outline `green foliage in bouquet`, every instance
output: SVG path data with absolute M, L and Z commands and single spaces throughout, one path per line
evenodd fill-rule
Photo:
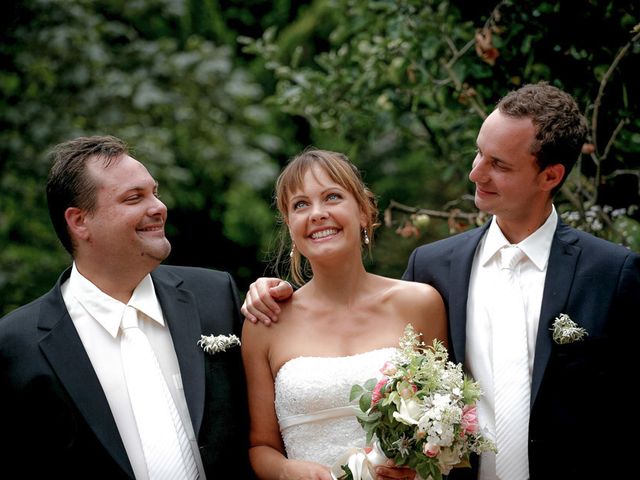
M 367 433 L 367 443 L 377 443 L 387 457 L 393 459 L 397 465 L 412 467 L 423 478 L 440 479 L 454 467 L 469 466 L 469 457 L 472 452 L 478 453 L 495 449 L 495 445 L 480 432 L 476 412 L 476 403 L 482 393 L 479 384 L 463 374 L 461 365 L 449 361 L 446 347 L 435 339 L 432 346 L 425 346 L 409 323 L 400 342 L 400 347 L 395 359 L 385 364 L 381 370 L 384 376 L 380 380 L 369 379 L 362 385 L 353 385 L 350 396 L 351 401 L 358 400 L 360 411 L 357 418 Z

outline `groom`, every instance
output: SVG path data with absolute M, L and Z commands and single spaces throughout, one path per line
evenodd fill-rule
M 3 471 L 13 472 L 21 478 L 103 478 L 107 479 L 188 478 L 251 478 L 247 454 L 247 417 L 244 380 L 239 347 L 231 347 L 213 354 L 205 353 L 197 343 L 202 335 L 240 335 L 241 321 L 237 291 L 232 279 L 227 273 L 203 269 L 159 265 L 172 249 L 163 232 L 168 212 L 158 196 L 157 184 L 144 166 L 129 155 L 125 143 L 112 136 L 78 137 L 56 147 L 47 186 L 47 198 L 51 219 L 60 240 L 73 257 L 73 265 L 63 273 L 52 291 L 0 320 L 0 462 Z M 143 363 L 140 343 L 134 343 L 134 363 L 125 356 L 124 311 L 132 312 L 145 346 L 152 366 L 133 382 L 131 373 Z M 144 424 L 144 413 L 162 409 L 168 412 L 166 431 L 159 430 L 160 416 L 155 415 Z M 165 396 L 145 397 L 148 376 Z M 153 456 L 154 447 L 162 452 Z
M 453 361 L 463 362 L 467 371 L 482 384 L 485 394 L 478 408 L 481 425 L 495 433 L 496 414 L 524 418 L 524 427 L 513 432 L 525 439 L 519 445 L 515 473 L 499 476 L 496 469 L 497 457 L 486 453 L 472 469 L 454 469 L 449 479 L 478 478 L 483 480 L 623 478 L 628 465 L 634 428 L 629 425 L 631 369 L 640 307 L 640 256 L 627 249 L 566 226 L 559 218 L 551 201 L 578 158 L 586 133 L 585 123 L 573 98 L 556 88 L 544 83 L 524 86 L 506 96 L 484 122 L 477 137 L 478 151 L 468 178 L 475 184 L 476 207 L 494 216 L 485 226 L 416 249 L 411 255 L 404 278 L 431 284 L 441 293 L 447 307 L 449 322 L 449 348 Z M 509 403 L 498 412 L 495 404 L 493 356 L 501 332 L 494 317 L 495 305 L 501 303 L 497 282 L 499 251 L 506 246 L 516 246 L 524 255 L 514 271 L 524 297 L 521 303 L 527 335 L 518 354 L 526 361 L 524 380 L 529 408 L 518 408 Z M 258 281 L 251 288 L 242 310 L 249 319 L 269 322 L 276 318 L 278 308 L 269 295 L 279 299 L 289 295 L 291 288 L 272 279 Z M 553 321 L 565 313 L 588 335 L 571 343 L 561 344 L 553 340 Z M 498 438 L 498 457 L 514 445 L 507 443 L 502 449 Z M 515 344 L 517 339 L 506 337 L 500 341 Z M 513 384 L 521 378 L 509 378 Z

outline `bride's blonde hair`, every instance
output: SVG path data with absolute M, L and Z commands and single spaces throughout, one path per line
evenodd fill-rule
M 379 225 L 377 201 L 374 195 L 365 185 L 358 169 L 344 154 L 331 151 L 309 148 L 297 156 L 291 159 L 276 181 L 275 194 L 275 201 L 282 222 L 280 246 L 276 261 L 276 272 L 281 276 L 278 270 L 281 266 L 287 266 L 292 279 L 298 285 L 304 284 L 311 275 L 309 265 L 293 246 L 286 227 L 286 222 L 288 215 L 289 200 L 292 193 L 302 188 L 305 174 L 314 167 L 318 167 L 326 173 L 332 181 L 339 185 L 353 195 L 360 209 L 366 215 L 367 223 L 365 227 L 366 237 L 370 239 L 368 246 L 370 250 L 373 243 L 373 231 Z

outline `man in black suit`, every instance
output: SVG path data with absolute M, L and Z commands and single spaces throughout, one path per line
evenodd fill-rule
M 169 392 L 172 427 L 187 440 L 175 443 L 179 465 L 170 465 L 171 478 L 251 478 L 247 452 L 247 418 L 245 386 L 239 348 L 233 342 L 215 353 L 207 353 L 197 344 L 203 334 L 219 336 L 223 342 L 241 334 L 238 290 L 229 274 L 213 270 L 159 265 L 172 249 L 163 232 L 168 211 L 158 196 L 156 183 L 143 165 L 128 155 L 127 145 L 115 137 L 80 137 L 56 147 L 47 186 L 47 198 L 52 221 L 60 240 L 73 257 L 73 266 L 66 270 L 50 292 L 0 319 L 0 424 L 2 428 L 0 455 L 3 472 L 15 472 L 18 478 L 160 478 L 154 473 L 166 467 L 149 466 L 149 440 L 143 441 L 125 368 L 126 358 L 120 356 L 123 312 L 132 306 L 157 362 L 157 378 L 164 378 L 163 392 Z M 159 442 L 161 448 L 175 440 L 163 437 Z M 142 401 L 150 406 L 161 398 Z
M 493 215 L 492 220 L 482 227 L 415 249 L 403 278 L 432 284 L 442 295 L 448 310 L 450 355 L 455 362 L 463 362 L 467 371 L 480 382 L 485 394 L 478 408 L 480 424 L 495 433 L 496 422 L 493 353 L 496 349 L 494 307 L 504 301 L 496 281 L 500 249 L 511 246 L 525 253 L 514 271 L 522 291 L 526 333 L 520 353 L 528 365 L 528 403 L 520 445 L 520 473 L 499 477 L 496 468 L 497 456 L 486 454 L 470 469 L 453 469 L 449 479 L 467 478 L 517 480 L 521 478 L 544 479 L 624 478 L 631 451 L 633 431 L 623 412 L 629 408 L 628 388 L 633 379 L 631 372 L 633 344 L 638 332 L 637 317 L 640 307 L 640 256 L 625 248 L 568 227 L 559 219 L 551 200 L 577 160 L 586 134 L 586 125 L 573 98 L 556 88 L 544 83 L 524 86 L 506 96 L 484 122 L 477 138 L 477 153 L 469 177 L 476 187 L 475 202 L 479 209 Z M 277 318 L 277 306 L 270 296 L 280 299 L 290 294 L 290 287 L 273 279 L 262 279 L 252 286 L 242 309 L 248 319 L 269 322 Z M 574 336 L 572 342 L 564 343 L 553 340 L 554 321 L 565 313 L 587 336 Z M 506 409 L 509 417 L 523 412 Z M 516 339 L 502 338 L 507 343 Z

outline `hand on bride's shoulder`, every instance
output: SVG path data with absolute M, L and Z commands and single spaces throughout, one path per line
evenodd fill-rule
M 281 480 L 332 480 L 332 476 L 329 468 L 314 462 L 290 459 L 285 462 L 284 468 L 279 476 Z
M 291 297 L 293 293 L 293 288 L 289 282 L 277 278 L 261 277 L 251 284 L 241 308 L 241 312 L 250 323 L 260 323 L 268 327 L 273 322 L 277 322 L 281 310 L 278 302 L 285 301 Z

